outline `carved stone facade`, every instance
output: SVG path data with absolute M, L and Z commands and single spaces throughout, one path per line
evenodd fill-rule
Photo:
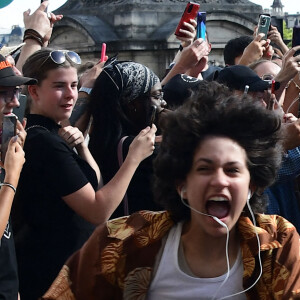
M 180 43 L 174 35 L 174 31 L 188 1 L 180 0 L 115 0 L 111 1 L 97 0 L 69 0 L 60 9 L 54 12 L 63 14 L 64 18 L 54 26 L 51 44 L 58 47 L 77 51 L 84 60 L 100 59 L 101 46 L 104 41 L 107 45 L 107 55 L 119 54 L 119 59 L 128 59 L 143 63 L 153 69 L 159 76 L 163 75 L 165 69 L 173 59 Z M 251 35 L 258 19 L 258 15 L 262 12 L 262 7 L 247 0 L 198 0 L 201 6 L 200 11 L 207 11 L 207 31 L 213 49 L 210 55 L 210 59 L 218 64 L 223 64 L 223 48 L 229 39 L 242 35 Z

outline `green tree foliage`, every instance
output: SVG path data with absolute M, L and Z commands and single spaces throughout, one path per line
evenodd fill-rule
M 292 46 L 292 39 L 293 29 L 291 28 L 287 28 L 285 20 L 283 20 L 283 38 L 289 48 Z

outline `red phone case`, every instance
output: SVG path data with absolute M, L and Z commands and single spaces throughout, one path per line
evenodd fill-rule
M 177 27 L 175 31 L 175 35 L 184 37 L 184 34 L 183 34 L 178 30 L 182 29 L 186 29 L 183 23 L 185 22 L 189 22 L 190 19 L 195 19 L 200 8 L 200 4 L 192 2 L 188 2 L 184 12 Z

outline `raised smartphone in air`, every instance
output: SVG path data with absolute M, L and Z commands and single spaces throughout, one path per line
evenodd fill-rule
M 101 54 L 100 62 L 104 62 L 105 61 L 106 53 L 106 43 L 102 43 L 102 47 Z
M 4 115 L 3 118 L 2 129 L 1 148 L 1 161 L 3 161 L 4 162 L 9 142 L 12 137 L 16 135 L 16 131 L 17 117 L 15 114 L 11 113 L 12 114 Z
M 294 26 L 293 29 L 292 43 L 292 47 L 299 46 L 300 44 L 300 26 Z M 297 50 L 294 55 L 295 56 L 296 56 L 300 54 L 300 50 Z
M 190 18 L 191 19 L 195 19 L 199 10 L 200 6 L 200 4 L 193 2 L 188 2 L 180 20 L 177 27 L 175 31 L 175 35 L 180 37 L 184 37 L 185 35 L 179 31 L 182 29 L 187 30 L 183 23 L 185 22 L 189 23 Z
M 263 14 L 261 15 L 260 15 L 258 24 L 257 35 L 260 33 L 264 33 L 265 34 L 263 38 L 263 39 L 267 39 L 268 34 L 271 22 L 271 17 L 267 15 Z
M 201 39 L 205 40 L 206 30 L 206 12 L 198 12 L 197 17 L 197 36 L 196 34 L 197 39 L 199 38 L 203 38 Z

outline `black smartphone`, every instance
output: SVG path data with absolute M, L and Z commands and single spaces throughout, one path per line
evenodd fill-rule
M 17 117 L 18 121 L 19 119 L 21 123 L 22 123 L 24 116 L 27 103 L 27 96 L 23 94 L 20 94 L 19 96 L 19 100 L 20 106 L 18 107 L 13 108 L 13 112 Z
M 17 117 L 15 114 L 11 113 L 12 114 L 4 115 L 3 118 L 2 129 L 1 148 L 1 161 L 3 161 L 4 162 L 9 142 L 12 137 L 16 135 L 16 131 Z
M 149 112 L 148 125 L 149 126 L 151 127 L 155 120 L 156 115 L 157 107 L 156 105 L 152 105 Z
M 292 43 L 292 47 L 299 46 L 300 44 L 300 26 L 294 26 L 293 29 Z M 300 54 L 300 50 L 297 50 L 294 55 L 294 56 L 298 56 Z
M 199 8 L 200 8 L 200 4 L 192 2 L 188 2 L 177 27 L 175 31 L 175 35 L 178 36 L 184 37 L 185 35 L 179 31 L 181 30 L 179 29 L 186 29 L 186 28 L 183 23 L 185 22 L 189 23 L 190 18 L 191 19 L 195 19 L 197 15 Z
M 206 37 L 206 12 L 198 12 L 197 17 L 197 36 L 196 34 L 197 39 L 200 38 L 202 38 L 204 41 Z
M 263 15 L 260 15 L 258 24 L 257 35 L 260 33 L 264 33 L 265 34 L 263 38 L 263 39 L 267 39 L 267 38 L 271 23 L 271 17 L 265 14 L 261 14 Z

